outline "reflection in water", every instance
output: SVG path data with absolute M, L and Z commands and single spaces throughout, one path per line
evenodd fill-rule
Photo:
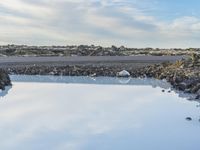
M 124 85 L 151 86 L 154 88 L 158 87 L 162 88 L 166 90 L 171 88 L 171 85 L 167 82 L 164 80 L 159 80 L 151 78 L 126 78 L 100 77 L 79 76 L 74 76 L 76 77 L 70 76 L 50 76 L 32 75 L 11 75 L 11 80 L 15 82 L 30 82 L 49 83 L 62 83 L 67 84 L 65 83 L 86 84 L 104 84 L 109 85 L 107 84 L 116 85 Z M 180 91 L 175 90 L 176 93 L 178 93 L 179 97 L 188 99 L 189 100 L 195 100 L 195 95 L 184 93 Z
M 49 76 L 31 75 L 11 75 L 11 80 L 15 82 L 30 82 L 49 83 L 67 83 L 92 84 L 107 84 L 117 85 L 121 84 L 132 85 L 137 85 L 144 86 L 149 85 L 153 87 L 160 87 L 166 89 L 170 88 L 171 86 L 170 84 L 163 80 L 159 80 L 147 78 L 130 78 L 104 77 L 98 77 L 80 76 Z
M 4 150 L 10 149 L 31 150 L 42 150 L 46 149 L 51 150 L 63 150 L 67 149 L 74 150 L 108 150 L 112 149 L 117 150 L 125 149 L 130 150 L 134 149 L 143 150 L 155 149 L 160 150 L 178 150 L 176 149 L 186 150 L 190 149 L 194 150 L 198 150 L 200 145 L 199 142 L 200 135 L 199 110 L 196 106 L 198 102 L 192 102 L 179 98 L 176 93 L 161 92 L 161 88 L 152 88 L 149 84 L 148 78 L 143 86 L 128 85 L 124 86 L 118 82 L 118 84 L 83 84 L 80 78 L 80 83 L 72 84 L 68 82 L 70 84 L 29 82 L 13 82 L 13 87 L 0 103 L 0 148 Z M 105 83 L 111 80 L 116 81 L 116 78 L 105 78 L 101 80 L 96 78 L 95 82 Z M 185 120 L 186 116 L 191 116 L 193 120 L 190 123 Z M 136 82 L 133 78 L 129 80 L 128 84 Z

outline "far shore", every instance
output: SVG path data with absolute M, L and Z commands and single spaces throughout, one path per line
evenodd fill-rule
M 138 77 L 143 78 L 149 77 L 161 80 L 164 79 L 168 81 L 172 85 L 174 89 L 182 91 L 185 93 L 190 93 L 195 95 L 194 99 L 200 99 L 200 56 L 196 54 L 192 54 L 191 56 L 187 55 L 177 56 L 72 56 L 68 57 L 58 56 L 32 57 L 28 56 L 24 57 L 20 56 L 0 57 L 0 68 L 4 70 L 7 73 L 13 75 L 45 75 L 68 76 L 88 76 L 92 77 L 101 76 L 108 76 L 115 77 L 119 75 L 119 73 L 123 71 L 131 77 L 136 78 Z M 7 75 L 5 81 L 9 81 Z M 5 82 L 5 85 L 9 85 L 9 82 Z M 1 88 L 4 89 L 4 86 Z

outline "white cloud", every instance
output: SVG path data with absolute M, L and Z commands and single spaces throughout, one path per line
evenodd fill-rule
M 53 14 L 50 8 L 42 6 L 31 4 L 31 5 L 28 3 L 24 2 L 21 0 L 2 0 L 4 1 L 0 1 L 0 6 L 13 11 L 22 13 L 31 15 L 32 16 L 41 18 L 42 17 L 48 17 L 53 15 Z
M 61 0 L 33 0 L 4 0 L 0 2 L 0 7 L 2 10 L 0 14 L 0 25 L 1 43 L 33 44 L 40 45 L 43 43 L 48 45 L 57 44 L 61 45 L 72 44 L 100 44 L 104 46 L 115 45 L 123 45 L 133 47 L 183 47 L 198 46 L 196 40 L 199 36 L 200 22 L 199 18 L 188 16 L 183 16 L 170 21 L 162 21 L 140 9 L 133 2 L 126 0 L 125 1 L 119 0 Z M 189 45 L 184 42 L 182 41 L 190 41 Z
M 152 89 L 150 86 L 142 86 L 114 85 L 105 85 L 71 84 L 56 84 L 58 83 L 50 84 L 26 83 L 20 82 L 22 83 L 13 83 L 13 87 L 8 95 L 5 97 L 6 103 L 2 103 L 0 111 L 0 116 L 1 122 L 0 126 L 1 132 L 0 139 L 0 145 L 11 149 L 14 147 L 20 149 L 20 146 L 26 147 L 31 145 L 38 141 L 49 141 L 44 146 L 56 146 L 60 144 L 62 150 L 64 146 L 69 148 L 86 144 L 86 141 L 92 139 L 97 135 L 109 134 L 114 131 L 130 128 L 134 130 L 137 130 L 146 125 L 144 124 L 145 119 L 139 116 L 143 116 L 140 110 L 146 107 L 147 104 L 155 103 L 169 95 L 158 94 L 161 89 L 157 88 Z M 56 140 L 52 144 L 48 139 L 49 137 Z M 7 128 L 11 128 L 10 132 L 13 134 L 7 134 Z M 16 93 L 20 93 L 22 91 L 24 93 L 16 97 Z M 62 139 L 55 139 L 55 136 L 62 137 Z M 144 96 L 143 92 L 145 88 L 146 93 Z M 124 124 L 124 122 L 128 122 L 128 124 Z M 158 97 L 156 100 L 154 96 Z M 32 94 L 30 99 L 30 93 Z M 63 138 L 62 135 L 66 135 Z

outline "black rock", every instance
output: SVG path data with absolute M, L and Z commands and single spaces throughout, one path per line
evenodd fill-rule
M 188 121 L 192 121 L 192 118 L 190 117 L 186 117 L 187 122 Z
M 116 46 L 112 45 L 112 48 L 111 46 L 112 51 L 118 51 L 119 50 Z
M 194 98 L 197 100 L 200 99 L 200 95 L 198 95 Z
M 0 69 L 0 89 L 3 90 L 5 89 L 5 86 L 11 85 L 11 81 L 7 72 L 2 69 Z

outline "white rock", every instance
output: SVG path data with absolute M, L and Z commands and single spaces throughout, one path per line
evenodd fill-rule
M 122 71 L 117 73 L 117 76 L 120 77 L 129 77 L 130 75 L 130 73 L 128 71 L 124 70 Z

